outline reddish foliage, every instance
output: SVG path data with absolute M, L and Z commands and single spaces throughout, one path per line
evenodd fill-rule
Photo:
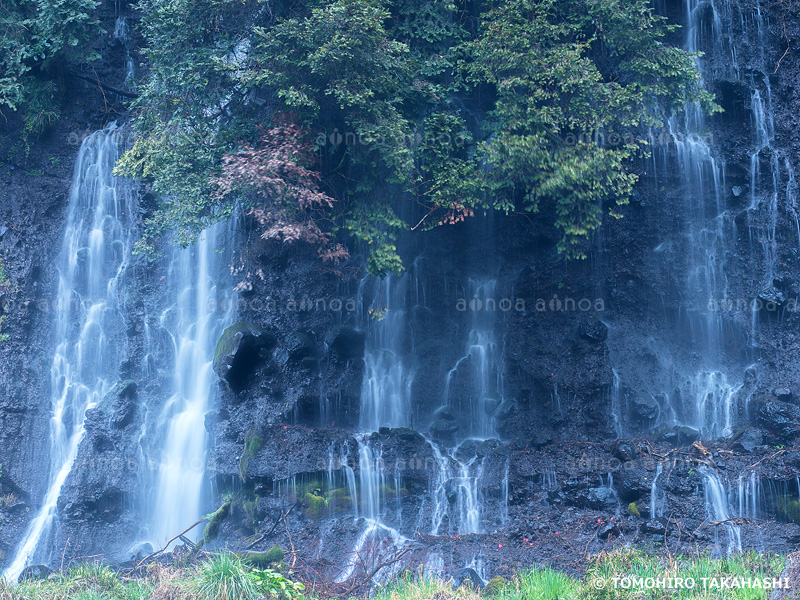
M 474 210 L 459 203 L 456 203 L 447 209 L 447 211 L 439 222 L 440 226 L 445 224 L 452 225 L 465 221 L 466 218 L 474 216 Z
M 221 175 L 213 180 L 217 188 L 216 197 L 222 197 L 239 192 L 256 192 L 260 202 L 249 212 L 265 229 L 261 237 L 265 239 L 279 239 L 286 243 L 302 241 L 316 246 L 321 260 L 337 264 L 350 256 L 342 244 L 330 242 L 330 234 L 321 230 L 314 219 L 314 214 L 333 207 L 335 200 L 319 189 L 321 174 L 309 167 L 315 162 L 312 147 L 304 141 L 304 131 L 294 123 L 268 129 L 262 136 L 258 148 L 245 147 L 235 154 L 228 154 L 223 157 L 223 169 Z

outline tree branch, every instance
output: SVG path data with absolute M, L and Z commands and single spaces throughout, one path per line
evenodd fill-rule
M 136 565 L 135 569 L 137 569 L 146 561 L 152 557 L 165 551 L 173 541 L 179 538 L 192 529 L 201 523 L 207 521 L 207 518 L 203 518 L 169 540 L 164 547 L 159 550 L 155 551 L 144 558 Z
M 93 77 L 73 71 L 68 71 L 68 74 L 79 79 L 81 79 L 91 83 L 95 83 L 103 89 L 118 95 L 129 98 L 137 98 L 140 96 L 136 93 L 119 89 L 103 82 L 97 77 Z

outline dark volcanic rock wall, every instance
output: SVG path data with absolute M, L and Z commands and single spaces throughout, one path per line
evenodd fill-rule
M 359 427 L 366 341 L 389 301 L 378 281 L 363 278 L 358 257 L 336 270 L 322 266 L 308 248 L 261 240 L 257 226 L 246 218 L 233 270 L 239 293 L 237 324 L 223 335 L 215 361 L 220 380 L 216 408 L 205 416 L 212 444 L 206 469 L 214 496 L 208 512 L 232 497 L 233 509 L 216 544 L 265 550 L 276 544 L 296 550 L 299 563 L 335 578 L 363 529 L 364 499 L 360 497 L 359 441 L 381 450 L 385 520 L 408 536 L 414 559 L 449 568 L 478 560 L 486 577 L 517 565 L 549 561 L 572 570 L 581 554 L 626 542 L 681 551 L 699 546 L 725 552 L 734 530 L 715 524 L 704 493 L 711 472 L 726 486 L 744 547 L 784 551 L 799 543 L 800 385 L 797 316 L 788 302 L 797 298 L 800 241 L 796 215 L 797 121 L 800 21 L 779 7 L 762 7 L 768 27 L 761 47 L 735 24 L 729 40 L 739 40 L 740 80 L 730 74 L 725 50 L 705 43 L 704 76 L 726 110 L 709 121 L 718 159 L 724 162 L 725 271 L 730 299 L 782 298 L 780 311 L 736 309 L 723 317 L 721 366 L 737 384 L 735 434 L 728 439 L 701 442 L 694 427 L 673 427 L 667 409 L 679 399 L 689 373 L 704 363 L 702 332 L 678 324 L 697 323 L 701 312 L 687 297 L 690 219 L 672 148 L 641 164 L 642 179 L 622 220 L 611 220 L 593 241 L 587 261 L 566 262 L 556 251 L 552 228 L 545 218 L 480 216 L 468 223 L 417 234 L 403 242 L 405 322 L 399 336 L 403 361 L 413 377 L 410 412 L 406 426 L 363 435 Z M 22 160 L 1 166 L 0 252 L 13 286 L 4 289 L 0 353 L 0 462 L 3 466 L 0 547 L 8 558 L 41 497 L 48 457 L 50 315 L 45 303 L 55 297 L 52 259 L 59 247 L 75 146 L 69 134 L 99 128 L 114 116 L 90 88 L 74 82 L 67 117 Z M 145 323 L 165 305 L 162 265 L 136 260 L 129 272 L 128 360 L 121 365 L 119 386 L 87 419 L 87 434 L 58 508 L 62 527 L 52 543 L 69 557 L 105 553 L 117 561 L 131 558 L 143 513 L 138 442 L 147 409 L 163 403 L 165 373 L 143 374 Z M 474 297 L 477 282 L 493 281 L 493 317 L 503 384 L 488 415 L 500 440 L 466 441 L 455 454 L 480 466 L 481 534 L 459 535 L 456 523 L 443 523 L 439 535 L 430 535 L 433 497 L 441 465 L 427 436 L 446 446 L 470 431 L 462 410 L 441 411 L 446 385 L 456 407 L 475 401 L 472 380 L 452 368 L 465 358 L 476 312 L 487 311 L 486 296 Z M 768 194 L 751 206 L 752 151 L 758 141 L 753 119 L 753 85 L 766 96 L 762 70 L 769 78 L 775 138 L 758 156 L 762 179 L 778 164 L 775 209 Z M 102 75 L 114 83 L 124 52 L 111 38 L 98 43 L 105 57 Z M 685 19 L 681 3 L 669 2 L 659 8 L 678 23 Z M 756 3 L 744 0 L 717 4 L 751 14 Z M 457 490 L 445 488 L 446 503 L 456 505 Z M 113 13 L 107 12 L 105 29 L 113 30 Z M 714 16 L 703 8 L 707 28 Z M 141 198 L 144 213 L 152 199 Z

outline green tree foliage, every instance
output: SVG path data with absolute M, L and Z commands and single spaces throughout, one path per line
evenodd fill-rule
M 88 62 L 98 57 L 86 49 L 87 43 L 98 30 L 98 22 L 91 14 L 99 4 L 99 0 L 0 0 L 0 113 L 3 108 L 23 111 L 26 135 L 38 135 L 59 116 L 59 88 L 56 81 L 62 74 L 66 61 Z
M 642 0 L 528 0 L 457 2 L 446 0 L 305 0 L 269 4 L 253 0 L 140 0 L 150 75 L 135 106 L 140 138 L 122 161 L 121 172 L 150 180 L 162 204 L 150 222 L 146 244 L 173 229 L 179 242 L 190 243 L 201 229 L 230 210 L 235 201 L 244 202 L 254 215 L 280 215 L 282 227 L 326 224 L 310 238 L 364 244 L 369 272 L 382 275 L 403 269 L 395 245 L 401 231 L 457 223 L 486 210 L 541 212 L 561 233 L 560 250 L 573 257 L 583 256 L 582 242 L 601 225 L 604 211 L 626 203 L 636 179 L 631 160 L 645 152 L 643 133 L 689 102 L 698 102 L 708 111 L 717 110 L 693 66 L 693 57 L 663 41 L 672 28 Z M 395 211 L 404 200 L 425 207 L 418 223 L 405 223 Z M 277 131 L 294 131 L 298 138 L 287 155 L 274 144 Z M 277 190 L 291 190 L 295 200 L 318 193 L 331 201 L 291 205 Z M 251 169 L 266 177 L 265 182 L 247 175 Z M 287 168 L 286 160 L 297 162 L 299 170 Z
M 492 137 L 480 147 L 490 168 L 489 183 L 495 207 L 510 210 L 521 203 L 524 209 L 537 213 L 544 202 L 553 205 L 556 226 L 563 232 L 559 248 L 571 256 L 582 256 L 579 243 L 601 224 L 602 202 L 610 199 L 616 205 L 625 204 L 637 178 L 625 165 L 644 143 L 639 137 L 643 127 L 659 126 L 661 117 L 689 100 L 698 100 L 713 109 L 710 97 L 699 89 L 699 75 L 685 52 L 664 45 L 661 40 L 668 29 L 661 18 L 654 17 L 645 3 L 615 0 L 511 0 L 488 12 L 484 17 L 479 38 L 464 45 L 466 57 L 459 63 L 471 83 L 490 85 L 497 95 L 489 120 Z

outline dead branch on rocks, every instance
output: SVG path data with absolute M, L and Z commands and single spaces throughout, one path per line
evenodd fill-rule
M 134 569 L 137 569 L 149 559 L 165 551 L 173 541 L 182 537 L 191 530 L 198 525 L 208 520 L 207 518 L 203 518 L 192 525 L 183 531 L 173 537 L 166 543 L 164 547 L 159 550 L 153 552 L 145 557 L 138 563 Z
M 785 453 L 787 449 L 782 449 L 769 456 L 765 457 L 762 458 L 752 465 L 749 466 L 748 469 L 752 469 L 758 465 L 762 462 L 768 460 L 770 460 Z
M 273 532 L 279 524 L 283 519 L 284 523 L 286 518 L 298 504 L 296 501 L 288 510 L 285 514 L 282 512 L 275 521 L 269 531 L 264 534 L 260 536 L 254 541 L 247 546 L 246 549 L 251 549 L 261 542 L 268 538 Z
M 729 524 L 732 525 L 753 525 L 760 528 L 764 525 L 774 523 L 774 521 L 768 521 L 759 519 L 744 517 L 733 517 L 728 519 L 713 521 L 705 520 L 691 533 L 692 537 L 696 537 L 696 533 L 705 526 L 717 526 Z

